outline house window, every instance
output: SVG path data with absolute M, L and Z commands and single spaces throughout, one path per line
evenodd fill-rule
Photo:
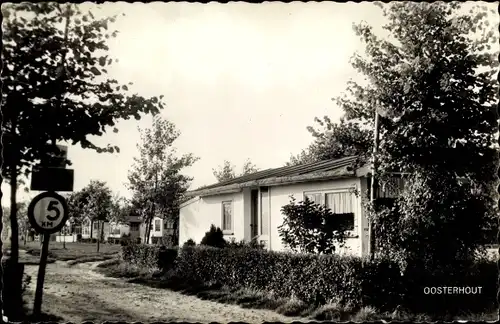
M 85 224 L 82 229 L 82 235 L 90 235 L 90 231 L 89 224 Z
M 233 229 L 232 210 L 232 201 L 224 201 L 226 202 L 222 202 L 222 229 L 223 231 L 232 233 Z
M 322 194 L 320 193 L 309 193 L 304 196 L 313 202 L 317 204 L 323 204 Z
M 169 229 L 173 229 L 174 227 L 174 222 L 171 220 L 166 220 L 164 224 L 164 228 L 165 230 Z
M 306 193 L 305 192 L 305 197 L 309 198 L 309 199 L 317 204 L 323 205 L 330 210 L 337 217 L 342 217 L 342 223 L 348 231 L 354 231 L 357 227 L 357 221 L 355 215 L 355 211 L 354 194 L 348 191 L 339 191 L 335 192 Z
M 133 223 L 130 223 L 130 230 L 133 231 L 138 231 L 139 229 L 139 223 L 135 222 L 131 222 Z
M 155 219 L 155 232 L 160 232 L 161 230 L 161 222 L 158 218 L 156 221 Z
M 93 224 L 93 226 L 94 230 L 98 230 L 98 225 L 99 227 L 98 221 L 95 221 Z

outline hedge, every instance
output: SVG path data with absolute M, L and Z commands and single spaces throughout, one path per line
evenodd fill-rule
M 176 262 L 176 271 L 178 276 L 186 280 L 202 283 L 219 284 L 237 288 L 252 288 L 274 293 L 278 297 L 287 297 L 294 296 L 311 305 L 321 305 L 333 300 L 343 305 L 359 306 L 364 305 L 373 305 L 380 308 L 391 307 L 399 298 L 402 287 L 397 286 L 399 281 L 393 279 L 400 277 L 399 269 L 389 262 L 382 260 L 370 261 L 352 257 L 343 257 L 328 255 L 320 256 L 264 251 L 256 249 L 221 249 L 206 247 L 189 248 L 182 249 Z
M 163 270 L 161 271 L 170 269 L 173 265 L 178 253 L 177 248 L 167 248 L 163 246 L 154 245 L 136 244 L 131 242 L 122 246 L 122 252 L 121 256 L 124 261 L 150 271 Z
M 344 257 L 333 255 L 316 255 L 275 252 L 246 247 L 234 248 L 216 248 L 203 246 L 187 247 L 177 250 L 157 246 L 132 244 L 123 247 L 123 260 L 150 270 L 160 269 L 164 270 L 173 268 L 173 273 L 177 278 L 194 284 L 221 285 L 237 289 L 248 288 L 273 293 L 277 297 L 296 297 L 308 304 L 318 306 L 334 301 L 342 305 L 355 307 L 370 306 L 385 311 L 401 306 L 416 312 L 430 312 L 465 310 L 479 311 L 491 306 L 496 300 L 496 283 L 498 275 L 496 262 L 483 261 L 468 265 L 458 264 L 450 270 L 439 273 L 426 273 L 415 265 L 402 274 L 398 266 L 391 261 L 378 259 L 372 260 L 354 257 Z M 482 287 L 482 295 L 434 295 L 424 294 L 424 287 Z

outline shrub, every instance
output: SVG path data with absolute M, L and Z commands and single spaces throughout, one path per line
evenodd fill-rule
M 485 262 L 466 265 L 462 261 L 456 264 L 456 270 L 451 269 L 438 272 L 426 272 L 416 265 L 410 265 L 403 274 L 397 263 L 387 259 L 370 259 L 332 255 L 295 254 L 254 249 L 236 248 L 218 249 L 206 246 L 181 248 L 175 264 L 174 274 L 186 283 L 210 285 L 223 285 L 236 289 L 251 289 L 271 293 L 278 298 L 288 298 L 293 297 L 311 306 L 325 305 L 334 301 L 339 307 L 357 309 L 364 307 L 372 307 L 367 309 L 376 309 L 382 312 L 391 311 L 401 305 L 416 312 L 435 312 L 439 310 L 454 312 L 460 310 L 484 310 L 495 304 L 497 288 L 490 282 L 495 282 L 498 274 L 495 262 Z M 482 286 L 482 295 L 425 295 L 423 287 L 443 287 L 441 286 L 470 287 Z
M 318 305 L 323 304 L 335 297 L 340 297 L 339 302 L 346 304 L 356 304 L 360 305 L 365 302 L 373 303 L 378 307 L 387 306 L 384 304 L 397 300 L 389 297 L 395 292 L 384 289 L 398 281 L 392 278 L 400 278 L 399 268 L 386 266 L 380 261 L 369 261 L 356 258 L 342 258 L 338 256 L 330 255 L 321 256 L 272 252 L 255 249 L 216 249 L 205 246 L 192 248 L 183 248 L 176 262 L 177 275 L 187 281 L 199 283 L 227 285 L 233 288 L 246 288 L 272 292 L 278 297 L 286 297 L 295 296 L 310 305 Z M 366 294 L 376 294 L 377 298 L 369 298 Z
M 224 240 L 223 233 L 221 229 L 212 224 L 210 227 L 209 231 L 205 233 L 205 235 L 202 240 L 201 239 L 200 245 L 202 245 L 220 248 L 224 247 L 226 245 L 226 241 Z
M 192 247 L 196 246 L 196 242 L 192 239 L 190 239 L 186 241 L 183 245 L 183 247 Z
M 254 239 L 249 242 L 243 240 L 237 241 L 233 238 L 228 242 L 227 242 L 225 247 L 230 248 L 245 248 L 258 249 L 262 250 L 265 249 L 265 244 L 261 243 Z
M 399 262 L 402 270 L 409 264 L 419 262 L 419 269 L 433 272 L 439 268 L 453 266 L 457 260 L 473 260 L 476 256 L 477 252 L 483 250 L 481 245 L 484 234 L 484 228 L 488 223 L 488 210 L 484 195 L 473 193 L 471 185 L 462 183 L 456 179 L 455 174 L 451 177 L 428 172 L 422 173 L 417 172 L 407 177 L 403 191 L 400 196 L 389 204 L 385 201 L 377 200 L 376 204 L 367 204 L 367 210 L 373 221 L 376 250 L 379 254 Z
M 291 196 L 291 202 L 287 205 L 283 206 L 281 210 L 284 215 L 284 221 L 282 225 L 278 227 L 278 231 L 283 243 L 293 251 L 310 253 L 329 254 L 335 252 L 335 243 L 339 243 L 341 247 L 345 243 L 347 224 L 343 215 L 335 215 L 327 208 L 321 205 L 316 204 L 307 198 L 299 203 L 295 203 L 295 199 Z
M 159 270 L 167 270 L 171 268 L 177 256 L 177 249 L 173 248 L 167 248 L 163 246 L 154 245 L 136 244 L 131 242 L 122 246 L 122 258 L 125 262 L 152 272 Z

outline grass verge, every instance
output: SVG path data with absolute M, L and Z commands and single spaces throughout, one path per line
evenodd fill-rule
M 448 320 L 446 321 L 463 320 L 494 321 L 498 320 L 498 310 L 477 314 L 466 313 L 452 316 L 436 316 L 425 314 L 413 314 L 400 309 L 393 312 L 381 312 L 372 307 L 364 307 L 357 309 L 340 305 L 334 301 L 318 307 L 309 305 L 294 297 L 288 298 L 279 298 L 268 292 L 264 292 L 252 289 L 234 289 L 218 285 L 202 285 L 198 283 L 189 283 L 174 276 L 172 272 L 161 274 L 149 271 L 126 263 L 121 260 L 115 258 L 99 264 L 95 270 L 107 276 L 126 279 L 130 282 L 157 288 L 168 289 L 189 295 L 193 295 L 201 299 L 214 301 L 222 303 L 239 305 L 244 308 L 271 310 L 286 316 L 307 318 L 311 320 L 328 321 L 349 321 L 360 322 L 384 320 L 389 321 L 410 321 L 423 322 Z

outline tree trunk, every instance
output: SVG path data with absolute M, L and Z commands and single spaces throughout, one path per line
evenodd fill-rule
M 103 241 L 104 243 L 104 220 L 103 222 L 102 220 L 101 225 L 100 237 Z
M 0 234 L 0 296 L 3 296 L 3 292 L 4 288 L 3 281 L 4 274 L 3 273 L 3 265 L 1 261 L 3 258 L 3 242 Z M 3 208 L 0 208 L 0 233 L 4 232 L 3 231 L 3 221 L 4 217 L 3 212 Z M 4 321 L 3 314 L 3 298 L 0 298 L 0 322 L 3 323 Z M 0 190 L 0 200 L 3 196 L 3 194 Z M 3 179 L 0 179 L 0 186 L 3 182 Z M 0 144 L 0 148 L 3 148 L 3 145 Z M 2 164 L 3 162 L 3 156 L 2 158 Z
M 150 233 L 151 225 L 152 220 L 150 216 L 148 216 L 147 219 L 145 231 L 145 238 L 144 242 L 145 244 L 149 244 Z
M 99 252 L 100 244 L 100 221 L 97 221 L 98 226 L 97 237 L 97 252 Z
M 62 236 L 63 240 L 63 249 L 66 249 L 65 242 L 65 236 L 67 235 L 63 234 Z
M 146 243 L 147 233 L 148 221 L 148 217 L 149 216 L 145 215 L 144 220 L 144 228 L 143 241 L 144 245 Z
M 13 264 L 17 264 L 19 259 L 19 232 L 17 218 L 17 171 L 16 164 L 14 161 L 11 167 L 11 177 L 10 181 L 11 191 L 10 203 L 11 207 L 10 221 L 11 233 L 11 253 L 10 260 Z
M 173 240 L 172 244 L 175 246 L 179 245 L 178 231 L 179 223 L 179 216 L 176 216 L 173 220 L 173 225 L 172 242 Z

